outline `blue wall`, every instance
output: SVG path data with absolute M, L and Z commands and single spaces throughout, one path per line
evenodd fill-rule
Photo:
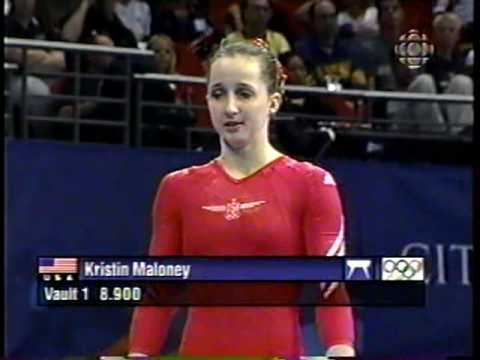
M 127 333 L 131 308 L 44 308 L 36 306 L 35 269 L 37 255 L 141 255 L 145 253 L 150 235 L 150 210 L 156 188 L 162 176 L 173 170 L 207 161 L 212 158 L 211 154 L 124 148 L 118 146 L 9 141 L 7 145 L 6 247 L 7 251 L 7 356 L 57 356 L 94 354 L 110 345 Z M 470 354 L 472 347 L 472 316 L 471 287 L 468 276 L 471 268 L 472 238 L 472 172 L 469 168 L 426 165 L 406 165 L 368 161 L 327 160 L 321 165 L 333 172 L 342 190 L 348 219 L 348 231 L 351 250 L 356 255 L 395 255 L 403 253 L 426 256 L 432 273 L 427 295 L 427 308 L 358 308 L 359 348 L 365 356 L 397 355 L 412 356 Z M 306 312 L 304 328 L 309 353 L 319 354 L 323 349 L 318 342 L 310 310 Z

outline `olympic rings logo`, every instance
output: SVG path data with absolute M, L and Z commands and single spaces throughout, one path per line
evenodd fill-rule
M 382 258 L 382 280 L 424 280 L 424 263 L 423 258 Z

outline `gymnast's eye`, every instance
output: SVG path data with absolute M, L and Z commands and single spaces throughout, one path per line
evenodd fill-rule
M 240 90 L 237 92 L 237 96 L 242 99 L 246 100 L 251 98 L 255 95 L 250 91 L 246 90 Z
M 213 89 L 212 91 L 211 89 L 210 95 L 212 98 L 217 99 L 218 99 L 224 95 L 224 91 L 220 89 Z

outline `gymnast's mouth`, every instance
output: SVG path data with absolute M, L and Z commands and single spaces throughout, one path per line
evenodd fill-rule
M 226 132 L 230 133 L 234 133 L 240 131 L 244 125 L 245 124 L 241 121 L 228 121 L 224 123 L 224 128 Z
M 241 121 L 228 121 L 224 123 L 224 126 L 229 128 L 231 127 L 235 127 L 245 124 Z

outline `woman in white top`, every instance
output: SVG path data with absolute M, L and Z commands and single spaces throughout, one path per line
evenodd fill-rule
M 115 13 L 121 20 L 125 27 L 127 27 L 136 37 L 137 41 L 141 41 L 148 37 L 149 37 L 151 29 L 151 12 L 150 7 L 147 2 L 139 0 L 118 0 L 115 4 Z
M 473 4 L 473 0 L 436 0 L 433 9 L 433 14 L 435 15 L 443 12 L 452 11 L 458 14 L 462 20 L 464 25 L 474 21 L 473 20 L 474 13 Z
M 345 5 L 345 10 L 340 12 L 337 17 L 337 21 L 339 28 L 344 27 L 348 27 L 355 35 L 363 37 L 368 37 L 377 35 L 379 31 L 378 18 L 378 11 L 376 7 L 370 5 L 371 2 L 367 0 L 343 0 L 343 4 Z

